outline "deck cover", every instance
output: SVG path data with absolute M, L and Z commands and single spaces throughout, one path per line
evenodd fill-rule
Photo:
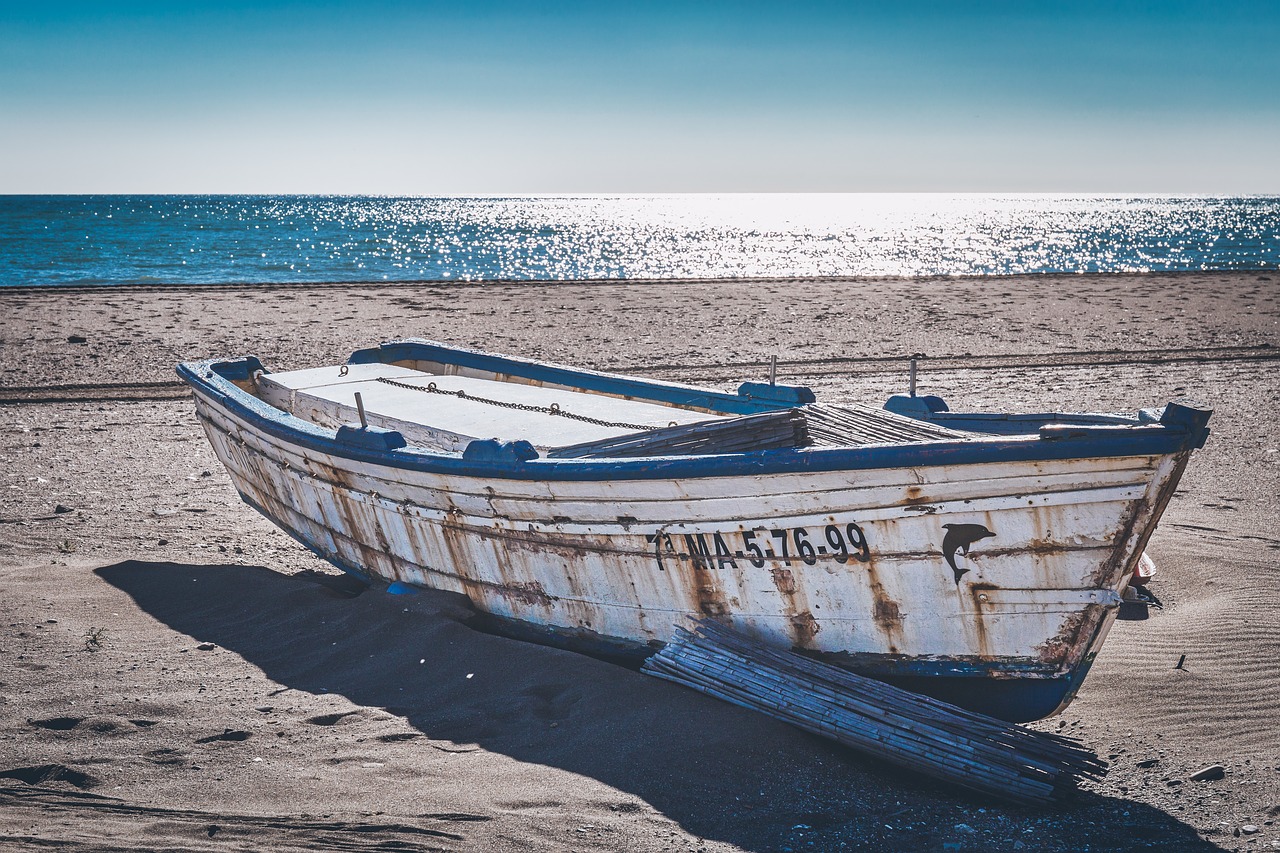
M 393 365 L 375 363 L 323 367 L 260 375 L 257 388 L 263 401 L 320 425 L 333 427 L 358 420 L 353 394 L 360 392 L 369 424 L 401 431 L 411 443 L 458 452 L 475 438 L 496 438 L 504 441 L 525 440 L 542 449 L 607 439 L 635 433 L 638 427 L 663 427 L 724 419 L 717 415 L 653 403 L 556 388 L 455 375 L 440 376 Z M 554 404 L 565 412 L 628 426 L 605 426 L 545 412 Z M 534 411 L 500 406 L 471 397 L 538 408 Z M 431 382 L 444 392 L 464 391 L 468 398 L 426 391 Z M 389 379 L 415 388 L 387 384 L 379 379 Z

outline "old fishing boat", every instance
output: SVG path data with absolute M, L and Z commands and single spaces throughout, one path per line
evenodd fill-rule
M 177 372 L 192 386 L 199 419 L 244 501 L 333 565 L 364 578 L 456 591 L 511 629 L 587 650 L 652 651 L 695 618 L 712 616 L 764 641 L 1012 720 L 1036 719 L 1059 711 L 1074 696 L 1109 628 L 1191 453 L 1205 442 L 1209 412 L 1184 404 L 1120 415 L 957 413 L 936 397 L 896 396 L 883 407 L 820 405 L 807 387 L 747 381 L 734 393 L 521 360 L 415 339 L 357 351 L 342 365 L 272 373 L 253 356 L 183 363 Z

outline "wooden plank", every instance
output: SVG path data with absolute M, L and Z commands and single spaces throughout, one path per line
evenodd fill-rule
M 685 424 L 558 448 L 548 455 L 554 458 L 589 458 L 661 456 L 706 453 L 732 453 L 802 446 L 808 443 L 804 415 L 795 409 Z
M 1044 735 L 777 649 L 765 647 L 713 621 L 700 620 L 693 632 L 682 630 L 659 653 L 646 660 L 643 671 L 780 720 L 906 768 L 1016 802 L 1041 803 L 1067 793 L 1082 778 L 1098 779 L 1106 773 L 1106 764 L 1085 748 L 1058 736 Z

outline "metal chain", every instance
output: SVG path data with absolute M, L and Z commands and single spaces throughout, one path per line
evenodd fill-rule
M 465 393 L 463 390 L 447 390 L 438 388 L 435 382 L 431 382 L 425 387 L 402 382 L 384 377 L 377 377 L 376 381 L 393 386 L 410 390 L 458 397 L 464 399 L 510 409 L 543 413 L 563 417 L 604 427 L 623 428 L 639 431 L 651 431 L 660 428 L 656 426 L 631 424 L 620 422 L 611 422 L 569 412 L 554 403 L 547 407 L 543 407 L 485 398 Z

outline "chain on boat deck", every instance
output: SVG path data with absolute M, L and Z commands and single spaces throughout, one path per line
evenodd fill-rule
M 812 404 L 747 415 L 730 415 L 668 405 L 649 400 L 614 397 L 571 388 L 545 386 L 473 376 L 441 375 L 382 363 L 318 368 L 257 376 L 255 386 L 260 397 L 272 405 L 326 427 L 356 421 L 355 393 L 359 392 L 369 424 L 403 432 L 408 443 L 456 453 L 474 439 L 527 440 L 553 458 L 602 458 L 733 453 L 793 447 L 829 447 L 958 439 L 972 435 L 868 406 Z

